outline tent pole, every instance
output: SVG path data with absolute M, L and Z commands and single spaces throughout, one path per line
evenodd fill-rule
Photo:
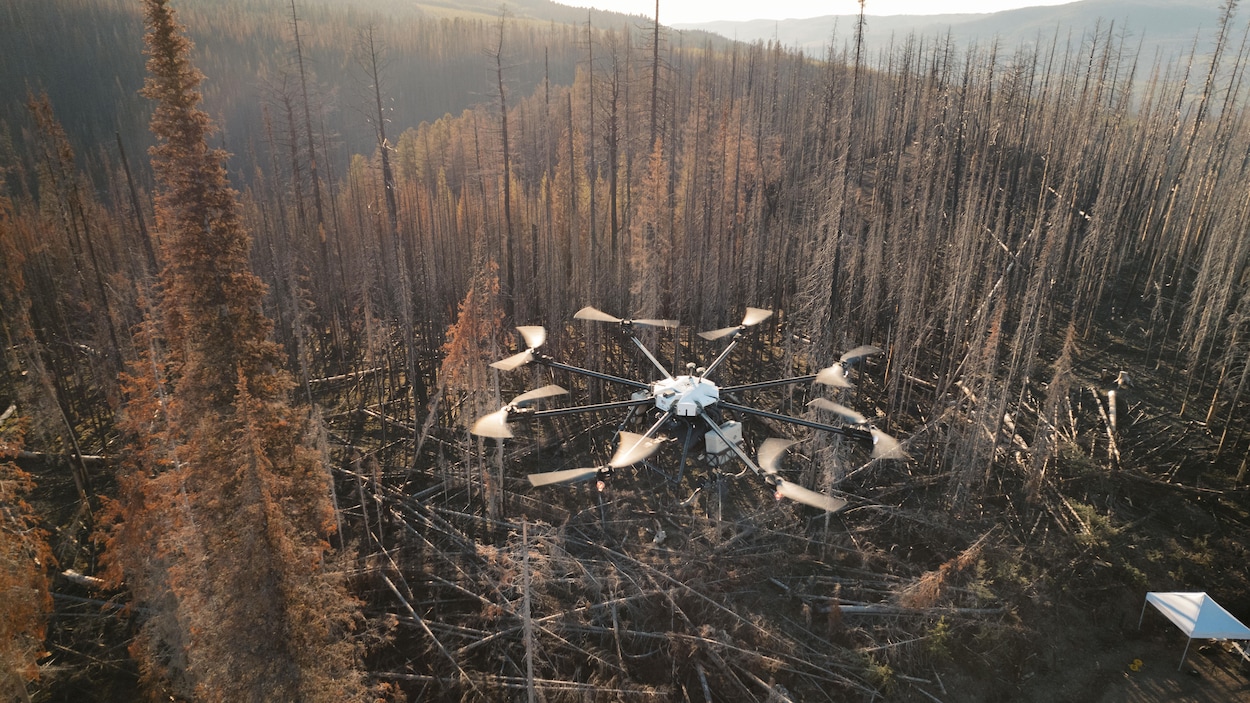
M 1146 611 L 1146 609 L 1149 604 L 1148 597 L 1143 606 L 1139 620 L 1138 629 L 1140 630 L 1144 619 L 1144 615 Z
M 1177 670 L 1180 671 L 1183 667 L 1187 654 L 1189 647 L 1192 642 L 1192 638 L 1189 638 L 1182 656 L 1182 658 Z

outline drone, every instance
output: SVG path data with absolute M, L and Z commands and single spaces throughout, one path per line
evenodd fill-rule
M 786 385 L 812 382 L 837 388 L 853 388 L 848 371 L 863 358 L 884 353 L 878 346 L 862 345 L 843 353 L 837 363 L 814 374 L 736 385 L 717 385 L 714 374 L 744 337 L 743 333 L 773 316 L 773 311 L 748 306 L 740 324 L 697 334 L 710 342 L 729 340 L 726 346 L 706 368 L 687 363 L 684 375 L 673 375 L 634 333 L 637 328 L 672 328 L 680 325 L 675 319 L 622 319 L 588 306 L 573 315 L 575 319 L 618 325 L 656 370 L 658 379 L 649 381 L 630 379 L 563 363 L 537 350 L 546 340 L 546 330 L 540 326 L 516 327 L 527 348 L 489 366 L 505 372 L 533 363 L 632 389 L 629 398 L 593 404 L 537 409 L 538 402 L 569 392 L 558 385 L 547 385 L 515 397 L 499 410 L 479 418 L 471 427 L 471 434 L 503 440 L 514 437 L 512 425 L 544 418 L 581 413 L 626 412 L 617 430 L 617 449 L 605 465 L 530 474 L 527 479 L 535 487 L 597 479 L 600 492 L 615 470 L 647 462 L 668 442 L 684 434 L 680 470 L 684 472 L 690 452 L 701 440 L 704 460 L 715 471 L 737 459 L 746 466 L 736 477 L 749 471 L 773 488 L 776 500 L 787 499 L 831 513 L 845 508 L 847 501 L 803 487 L 782 477 L 781 471 L 786 451 L 798 441 L 769 437 L 759 445 L 757 462 L 743 448 L 742 423 L 724 418 L 724 411 L 782 422 L 838 435 L 870 447 L 873 459 L 903 459 L 907 456 L 897 440 L 873 426 L 868 417 L 824 397 L 811 401 L 808 406 L 837 415 L 843 424 L 837 426 L 759 409 L 735 402 L 740 393 Z M 653 419 L 647 430 L 640 434 L 624 430 L 632 418 L 640 416 Z

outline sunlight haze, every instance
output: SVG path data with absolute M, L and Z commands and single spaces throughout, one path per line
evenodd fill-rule
M 855 14 L 860 10 L 857 0 L 776 0 L 763 4 L 755 0 L 660 0 L 660 21 L 665 24 L 698 23 L 722 20 L 739 21 L 758 19 L 798 19 L 841 14 Z M 924 15 L 966 13 L 990 13 L 1023 7 L 1067 4 L 1075 0 L 869 0 L 866 5 L 867 15 Z M 563 4 L 652 17 L 655 11 L 655 0 L 558 0 Z

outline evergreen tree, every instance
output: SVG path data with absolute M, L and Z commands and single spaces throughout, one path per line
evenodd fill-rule
M 199 107 L 201 74 L 189 63 L 190 43 L 165 0 L 145 0 L 149 75 L 142 93 L 157 103 L 150 128 L 159 140 L 151 155 L 158 186 L 157 215 L 163 238 L 162 298 L 156 321 L 137 340 L 141 356 L 125 379 L 129 397 L 125 424 L 131 438 L 131 470 L 123 480 L 110 541 L 114 579 L 124 577 L 138 603 L 153 612 L 136 644 L 151 691 L 212 701 L 357 700 L 364 693 L 356 667 L 360 652 L 350 636 L 359 612 L 328 564 L 334 520 L 325 457 L 305 440 L 306 416 L 287 402 L 292 380 L 280 366 L 280 348 L 268 338 L 272 325 L 261 309 L 264 287 L 249 267 L 250 237 L 241 225 L 236 195 L 227 184 L 222 151 L 208 147 L 211 122 Z
M 0 350 L 0 592 L 4 599 L 4 607 L 0 609 L 0 701 L 28 701 L 27 682 L 38 679 L 37 659 L 43 655 L 47 615 L 52 609 L 48 574 L 53 562 L 52 554 L 34 511 L 25 499 L 35 486 L 33 478 L 11 461 L 23 448 L 29 421 L 17 414 L 17 400 L 21 392 L 21 350 L 29 349 L 32 336 L 27 313 L 29 306 L 22 273 L 23 255 L 14 242 L 18 235 L 13 221 L 11 201 L 0 193 L 0 342 L 3 346 Z
M 9 405 L 6 411 L 0 411 L 0 505 L 4 506 L 0 513 L 0 594 L 4 594 L 5 606 L 0 612 L 0 699 L 8 701 L 29 701 L 25 683 L 39 679 L 37 660 L 45 655 L 44 642 L 47 615 L 52 609 L 48 575 L 53 561 L 44 530 L 37 528 L 38 521 L 33 510 L 23 498 L 35 487 L 32 478 L 8 460 L 22 448 L 23 421 L 15 415 L 16 405 Z

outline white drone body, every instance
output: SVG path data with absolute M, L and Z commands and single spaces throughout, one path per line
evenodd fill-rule
M 711 407 L 719 401 L 720 389 L 716 384 L 703 377 L 690 375 L 684 375 L 668 378 L 652 383 L 651 386 L 656 408 L 665 413 L 672 411 L 674 415 L 682 417 L 697 417 L 701 411 Z

